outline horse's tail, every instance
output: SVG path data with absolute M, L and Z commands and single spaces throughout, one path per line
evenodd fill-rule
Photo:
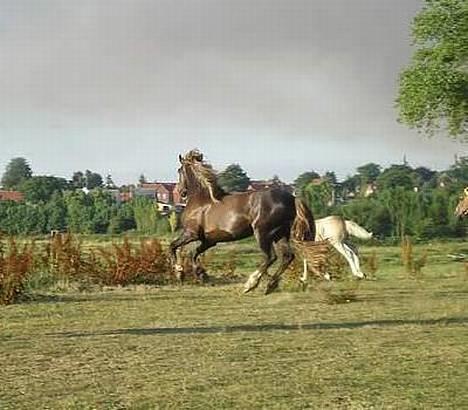
M 345 220 L 345 224 L 347 233 L 355 237 L 362 239 L 368 239 L 372 238 L 373 234 L 373 233 L 369 232 L 365 229 L 354 222 L 349 220 Z
M 315 237 L 315 225 L 314 218 L 310 210 L 302 200 L 296 198 L 295 201 L 296 215 L 292 225 L 291 232 L 292 238 L 296 241 L 314 241 Z

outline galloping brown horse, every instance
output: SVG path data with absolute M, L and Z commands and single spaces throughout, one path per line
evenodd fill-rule
M 277 288 L 282 274 L 295 257 L 290 244 L 290 238 L 299 241 L 313 241 L 315 236 L 315 226 L 312 214 L 305 204 L 286 191 L 276 188 L 261 191 L 226 194 L 217 183 L 215 171 L 203 159 L 203 154 L 196 150 L 192 150 L 183 157 L 179 155 L 181 166 L 178 171 L 179 176 L 178 189 L 181 196 L 186 199 L 186 207 L 182 216 L 182 234 L 170 244 L 170 249 L 174 268 L 183 279 L 183 268 L 177 262 L 177 248 L 199 240 L 200 244 L 192 255 L 192 263 L 196 272 L 201 272 L 198 262 L 198 256 L 219 242 L 234 241 L 254 235 L 263 254 L 263 261 L 257 270 L 251 274 L 244 287 L 244 294 L 256 288 L 262 276 L 267 273 L 269 267 L 279 258 L 280 262 L 276 271 L 269 279 L 265 293 L 268 294 Z

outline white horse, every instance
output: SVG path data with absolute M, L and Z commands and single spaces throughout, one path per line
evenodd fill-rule
M 367 277 L 361 270 L 358 256 L 352 246 L 346 241 L 350 235 L 362 239 L 370 239 L 374 235 L 363 228 L 353 221 L 347 220 L 340 216 L 330 216 L 315 220 L 316 230 L 315 241 L 328 241 L 338 252 L 344 256 L 350 266 L 353 275 L 361 279 Z M 306 284 L 308 276 L 308 268 L 306 260 L 304 258 L 304 269 L 302 277 L 300 279 L 302 283 Z M 331 279 L 328 273 L 324 275 L 326 279 Z

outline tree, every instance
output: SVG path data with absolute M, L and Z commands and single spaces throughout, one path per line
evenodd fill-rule
M 421 187 L 425 187 L 429 186 L 434 187 L 436 182 L 436 176 L 437 172 L 421 166 L 414 169 L 413 174 L 413 178 L 416 185 L 416 186 Z
M 326 216 L 328 212 L 327 211 L 329 206 L 332 205 L 333 199 L 333 188 L 329 181 L 325 181 L 319 184 L 314 184 L 310 183 L 303 188 L 303 197 L 311 210 L 315 218 L 320 218 Z
M 133 209 L 131 204 L 127 203 L 123 203 L 119 204 L 114 204 L 112 208 L 112 215 L 110 219 L 108 229 L 108 233 L 113 234 L 118 234 L 136 228 L 136 226 Z
M 381 168 L 380 165 L 373 163 L 368 163 L 366 164 L 361 166 L 357 168 L 357 170 L 361 180 L 361 184 L 366 184 L 375 182 L 381 172 Z
M 8 189 L 14 189 L 18 187 L 22 182 L 32 177 L 32 171 L 26 159 L 21 157 L 17 157 L 12 159 L 7 165 L 1 181 L 3 188 Z
M 112 178 L 111 174 L 107 174 L 106 177 L 105 184 L 105 188 L 110 189 L 115 189 L 116 187 L 116 186 Z
M 92 222 L 93 225 L 92 230 L 95 233 L 107 233 L 111 217 L 114 200 L 109 192 L 98 189 L 100 190 L 95 190 L 90 193 L 90 196 L 92 200 L 93 209 Z
M 24 180 L 18 188 L 24 194 L 26 201 L 34 203 L 49 201 L 54 192 L 62 192 L 68 188 L 68 183 L 66 179 L 52 176 L 34 176 L 25 180 Z
M 457 159 L 455 163 L 451 166 L 447 173 L 456 183 L 456 190 L 460 190 L 468 185 L 468 156 L 464 156 Z
M 136 230 L 140 233 L 147 234 L 153 234 L 157 232 L 157 221 L 159 217 L 160 219 L 160 214 L 154 201 L 148 198 L 144 197 L 135 197 L 131 203 L 136 226 Z
M 305 188 L 312 180 L 321 178 L 320 177 L 320 175 L 314 171 L 309 171 L 301 174 L 295 179 L 294 183 L 296 195 L 300 197 L 304 197 L 304 190 Z
M 142 173 L 139 178 L 139 184 L 142 185 L 148 182 L 147 181 L 147 180 L 144 174 Z
M 331 171 L 328 171 L 324 174 L 323 179 L 327 181 L 333 186 L 338 184 L 338 181 L 335 172 Z
M 343 198 L 347 198 L 349 194 L 353 194 L 353 196 L 360 187 L 360 179 L 359 175 L 354 175 L 352 176 L 348 176 L 341 184 L 341 194 Z
M 86 184 L 85 179 L 83 172 L 79 171 L 73 173 L 72 179 L 71 183 L 73 187 L 77 189 L 81 189 L 85 187 Z
M 396 188 L 400 188 L 409 190 L 413 188 L 415 184 L 413 180 L 413 172 L 412 168 L 406 165 L 391 165 L 389 168 L 385 169 L 382 173 L 377 179 L 377 184 L 380 191 Z
M 246 173 L 239 164 L 231 164 L 222 172 L 218 176 L 218 182 L 222 189 L 228 192 L 241 192 L 245 191 L 248 187 L 250 183 L 250 179 Z
M 47 229 L 50 233 L 51 230 L 63 230 L 66 228 L 67 216 L 67 211 L 64 199 L 62 193 L 56 190 L 52 195 L 49 201 L 45 205 L 45 209 L 47 217 Z
M 425 5 L 413 21 L 412 32 L 414 43 L 417 48 L 408 67 L 403 70 L 400 76 L 399 93 L 397 100 L 400 120 L 411 127 L 415 127 L 430 134 L 441 128 L 447 128 L 450 135 L 466 139 L 468 135 L 468 5 L 466 0 L 425 0 Z
M 90 190 L 95 188 L 99 188 L 103 187 L 103 179 L 101 175 L 97 173 L 95 173 L 89 170 L 86 170 L 85 173 L 86 188 Z
M 67 223 L 69 230 L 73 233 L 94 233 L 93 228 L 93 204 L 92 197 L 81 191 L 70 191 L 65 193 L 64 198 L 67 209 Z

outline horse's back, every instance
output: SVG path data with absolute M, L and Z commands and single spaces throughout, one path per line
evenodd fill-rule
M 341 216 L 334 215 L 321 218 L 316 220 L 316 240 L 320 241 L 321 240 L 343 240 L 346 235 L 346 231 L 345 220 Z
M 217 202 L 206 207 L 202 221 L 202 227 L 206 236 L 214 241 L 231 241 L 252 235 L 256 229 L 276 230 L 281 236 L 289 234 L 295 215 L 295 205 L 294 198 L 290 193 L 277 189 L 227 194 Z

